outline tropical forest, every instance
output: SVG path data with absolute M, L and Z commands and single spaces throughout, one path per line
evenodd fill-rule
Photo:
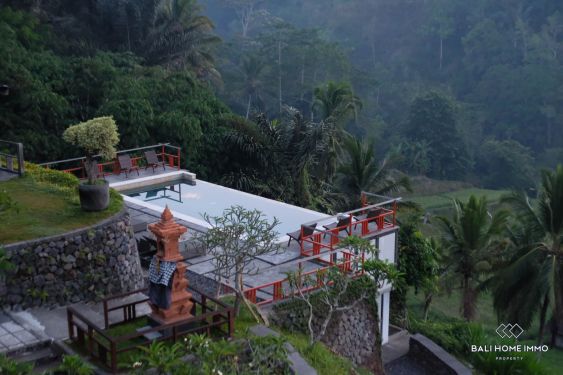
M 563 374 L 563 1 L 554 0 L 6 0 L 0 0 L 0 139 L 23 143 L 26 161 L 38 164 L 83 156 L 83 150 L 65 141 L 63 134 L 68 127 L 97 117 L 113 117 L 119 134 L 118 150 L 167 142 L 181 148 L 182 167 L 196 174 L 198 179 L 330 215 L 361 207 L 363 192 L 398 198 L 398 263 L 392 273 L 390 324 L 429 338 L 477 374 Z M 499 359 L 499 354 L 480 349 L 490 346 L 518 344 L 540 349 L 518 354 L 519 361 Z M 499 325 L 518 325 L 522 332 L 512 338 L 499 334 Z M 0 216 L 10 200 L 0 189 Z M 318 373 L 333 374 L 328 366 Z

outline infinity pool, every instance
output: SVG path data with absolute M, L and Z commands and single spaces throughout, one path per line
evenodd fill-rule
M 330 217 L 321 213 L 232 189 L 197 179 L 196 185 L 192 185 L 179 181 L 174 181 L 163 184 L 146 186 L 132 190 L 125 190 L 120 193 L 138 201 L 142 201 L 144 206 L 163 208 L 167 205 L 175 214 L 182 214 L 179 218 L 206 226 L 203 220 L 203 213 L 213 216 L 221 216 L 225 209 L 234 205 L 239 205 L 249 210 L 256 209 L 262 212 L 271 222 L 275 216 L 281 222 L 276 229 L 280 235 L 300 229 L 300 224 Z

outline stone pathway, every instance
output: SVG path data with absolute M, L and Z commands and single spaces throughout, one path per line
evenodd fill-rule
M 400 331 L 389 336 L 388 343 L 382 346 L 382 360 L 385 365 L 397 359 L 406 355 L 409 351 L 409 342 L 410 336 L 406 330 L 400 330 Z
M 25 350 L 31 347 L 38 346 L 51 341 L 48 337 L 38 332 L 31 327 L 25 324 L 21 324 L 9 315 L 0 312 L 0 353 L 10 353 Z
M 10 172 L 5 170 L 1 170 L 0 168 L 0 181 L 6 181 L 8 180 L 19 176 L 18 174 L 14 172 Z

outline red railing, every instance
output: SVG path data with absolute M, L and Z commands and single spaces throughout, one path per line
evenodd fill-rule
M 122 154 L 130 154 L 133 167 L 142 167 L 146 165 L 144 162 L 145 157 L 142 155 L 142 151 L 151 150 L 155 151 L 159 160 L 167 166 L 173 168 L 181 169 L 181 148 L 167 144 L 160 144 L 130 149 L 117 151 L 117 155 Z M 81 157 L 50 162 L 39 164 L 47 168 L 53 168 L 61 170 L 65 172 L 74 174 L 81 179 L 86 178 L 85 168 L 84 164 L 85 158 Z M 98 163 L 98 175 L 104 177 L 111 174 L 120 175 L 121 169 L 117 158 L 110 161 Z
M 365 259 L 365 254 L 360 254 L 356 256 L 347 250 L 339 249 L 328 254 L 332 261 L 326 266 L 322 267 L 306 272 L 300 272 L 302 278 L 314 277 L 314 282 L 307 286 L 299 289 L 303 294 L 319 288 L 324 285 L 324 279 L 320 276 L 328 269 L 335 266 L 339 268 L 341 272 L 345 272 L 351 277 L 357 277 L 363 274 L 363 266 Z M 290 286 L 290 282 L 288 278 L 284 278 L 269 283 L 245 290 L 245 297 L 250 301 L 258 305 L 263 305 L 282 300 L 293 296 L 299 290 L 292 290 Z M 322 253 L 308 259 L 301 259 L 297 266 L 301 269 L 303 262 L 313 260 L 320 260 L 320 256 L 327 255 Z M 341 256 L 340 262 L 338 258 L 339 252 Z
M 301 232 L 300 252 L 302 256 L 307 256 L 316 255 L 325 250 L 333 251 L 342 238 L 341 233 L 345 231 L 347 236 L 354 235 L 365 237 L 376 233 L 382 230 L 394 227 L 396 224 L 396 201 L 393 201 L 391 209 L 383 208 L 379 205 L 371 205 L 355 211 L 348 212 L 349 220 L 346 225 L 340 226 L 325 230 L 320 230 L 316 229 L 314 233 L 309 235 L 305 235 L 303 225 L 301 228 Z M 377 209 L 382 213 L 373 217 L 358 218 L 361 215 L 367 215 L 367 211 Z M 376 224 L 370 226 L 373 222 Z M 325 240 L 328 235 L 328 241 Z M 359 215 L 357 217 L 353 214 Z
M 313 261 L 324 265 L 320 267 L 302 274 L 306 277 L 323 271 L 331 267 L 338 266 L 344 272 L 351 272 L 353 277 L 363 274 L 363 265 L 366 257 L 364 253 L 355 256 L 347 249 L 340 247 L 341 233 L 346 231 L 347 236 L 354 235 L 365 237 L 372 237 L 383 230 L 392 228 L 396 226 L 397 203 L 401 198 L 394 199 L 362 192 L 362 208 L 345 213 L 349 218 L 347 224 L 322 230 L 317 229 L 311 234 L 305 236 L 304 227 L 313 223 L 306 223 L 301 226 L 300 254 L 302 258 L 294 262 L 301 268 L 305 262 Z M 285 278 L 245 290 L 245 295 L 247 299 L 259 305 L 267 304 L 287 298 L 292 295 L 287 293 L 288 279 Z M 306 292 L 319 288 L 321 285 L 314 285 L 300 290 Z M 329 220 L 337 222 L 340 215 L 322 220 L 328 224 Z M 381 202 L 372 204 L 368 202 L 369 197 L 375 197 Z M 361 261 L 360 272 L 351 266 L 357 264 Z M 284 263 L 283 267 L 287 268 L 292 263 Z

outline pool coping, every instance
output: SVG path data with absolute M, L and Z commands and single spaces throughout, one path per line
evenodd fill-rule
M 119 192 L 137 189 L 153 185 L 162 184 L 169 182 L 181 182 L 193 185 L 197 184 L 196 174 L 185 170 L 180 170 L 153 176 L 143 177 L 125 181 L 110 183 L 110 187 Z M 319 215 L 319 221 L 331 218 L 329 215 L 305 208 L 253 194 L 201 180 L 201 182 L 214 185 L 221 189 L 230 191 L 249 196 L 256 197 L 269 201 L 273 204 L 281 205 L 298 211 Z M 199 219 L 189 215 L 180 213 L 172 209 L 174 217 L 210 230 L 211 225 L 204 220 Z M 159 213 L 164 209 L 160 206 L 156 205 L 122 194 L 125 202 L 135 204 Z M 286 234 L 280 233 L 282 235 L 278 238 L 278 242 L 285 242 L 290 239 Z

